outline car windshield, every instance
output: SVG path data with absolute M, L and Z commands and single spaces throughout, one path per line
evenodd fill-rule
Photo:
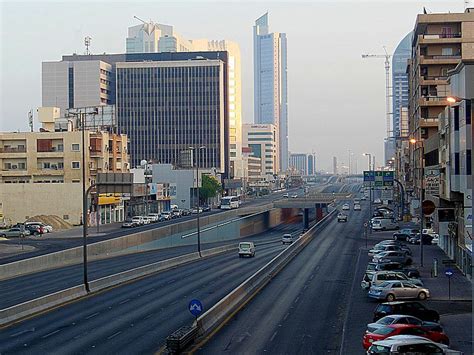
M 394 330 L 393 328 L 387 327 L 382 327 L 373 331 L 374 334 L 383 335 L 387 335 L 393 332 Z
M 371 345 L 368 351 L 368 354 L 387 355 L 391 354 L 390 353 L 390 346 L 378 345 Z

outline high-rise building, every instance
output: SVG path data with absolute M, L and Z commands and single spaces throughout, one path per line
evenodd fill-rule
M 279 154 L 277 136 L 278 132 L 275 125 L 270 124 L 243 124 L 243 145 L 250 148 L 254 157 L 260 158 L 262 167 L 261 170 L 263 175 L 272 180 L 273 175 L 279 173 Z
M 302 175 L 307 175 L 308 167 L 308 161 L 307 154 L 303 153 L 290 153 L 289 156 L 289 169 L 293 171 Z
M 253 39 L 254 47 L 254 122 L 257 124 L 274 124 L 278 130 L 279 158 L 280 171 L 286 171 L 288 167 L 288 109 L 287 86 L 287 39 L 285 33 L 269 32 L 268 12 L 256 20 L 254 28 L 254 35 Z
M 307 175 L 313 176 L 311 175 L 316 175 L 316 157 L 314 153 L 310 153 L 312 154 L 308 154 L 308 171 Z
M 338 157 L 333 157 L 333 174 L 338 174 L 337 158 Z
M 413 38 L 413 32 L 409 32 L 401 41 L 394 52 L 392 60 L 392 92 L 393 132 L 393 136 L 397 137 L 401 136 L 401 117 L 403 108 L 408 108 L 409 97 L 408 96 L 408 78 L 407 67 L 411 54 L 411 46 Z

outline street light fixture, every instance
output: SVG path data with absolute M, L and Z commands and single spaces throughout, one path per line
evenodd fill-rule
M 200 200 L 199 193 L 200 195 L 199 186 L 199 164 L 200 162 L 198 158 L 199 158 L 199 150 L 203 150 L 208 148 L 205 146 L 201 146 L 197 148 L 190 146 L 189 149 L 195 151 L 196 149 L 197 158 L 195 159 L 196 163 L 196 180 L 197 202 L 197 232 L 198 252 L 200 257 L 201 255 L 201 251 L 200 230 Z
M 458 97 L 459 96 L 449 96 L 445 99 L 451 104 L 453 104 L 458 103 L 465 100 L 470 100 L 470 99 Z

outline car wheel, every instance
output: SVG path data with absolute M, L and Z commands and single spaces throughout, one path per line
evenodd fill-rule
M 428 297 L 427 296 L 425 292 L 420 292 L 418 296 L 418 299 L 420 300 L 424 300 Z
M 395 300 L 395 295 L 391 294 L 389 294 L 386 296 L 386 300 L 389 302 L 391 302 Z

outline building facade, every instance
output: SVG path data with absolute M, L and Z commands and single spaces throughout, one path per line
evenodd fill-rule
M 273 181 L 273 176 L 280 171 L 279 166 L 278 132 L 276 126 L 269 124 L 243 124 L 243 141 L 244 147 L 250 147 L 253 156 L 261 159 L 261 167 L 262 175 L 268 179 Z
M 286 171 L 288 167 L 288 107 L 287 84 L 287 39 L 285 33 L 269 33 L 268 12 L 255 21 L 253 42 L 254 44 L 254 122 L 257 124 L 271 124 L 275 125 L 278 132 L 279 156 L 279 165 L 280 171 Z
M 290 153 L 289 158 L 289 169 L 295 172 L 305 176 L 308 175 L 308 155 L 304 153 Z

